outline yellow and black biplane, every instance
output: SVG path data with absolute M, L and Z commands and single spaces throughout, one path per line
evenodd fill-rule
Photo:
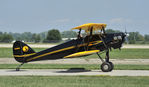
M 71 29 L 77 29 L 79 30 L 78 34 L 77 39 L 71 40 L 67 42 L 61 44 L 47 49 L 39 52 L 36 52 L 26 44 L 20 41 L 16 41 L 13 46 L 13 54 L 15 59 L 22 64 L 17 67 L 16 70 L 19 71 L 20 67 L 25 63 L 34 61 L 47 60 L 52 60 L 66 58 L 70 58 L 86 56 L 92 54 L 96 53 L 101 61 L 102 61 L 101 68 L 101 69 L 103 72 L 107 72 L 112 71 L 114 66 L 112 62 L 109 61 L 109 50 L 113 48 L 115 49 L 119 48 L 120 49 L 125 40 L 125 33 L 106 33 L 105 30 L 106 24 L 98 23 L 87 23 L 89 24 L 84 24 L 80 26 Z M 104 52 L 106 52 L 105 59 L 105 61 L 99 54 Z M 87 35 L 82 37 L 81 32 L 81 31 L 84 30 L 86 34 Z

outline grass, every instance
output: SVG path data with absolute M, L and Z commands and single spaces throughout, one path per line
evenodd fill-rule
M 117 59 L 148 59 L 149 57 L 149 49 L 122 49 L 120 52 L 117 48 L 116 50 L 112 50 L 110 53 L 110 58 Z M 0 48 L 0 58 L 13 58 L 13 54 L 11 53 L 13 53 L 12 48 Z M 88 56 L 84 57 L 86 58 L 95 58 L 99 57 L 95 54 Z M 38 52 L 45 49 L 47 48 L 34 48 L 35 51 Z
M 0 76 L 0 87 L 148 87 L 149 85 L 149 77 L 137 77 L 119 76 Z
M 12 48 L 0 48 L 0 58 L 13 58 L 13 53 Z
M 116 50 L 112 50 L 110 53 L 110 58 L 113 59 L 148 59 L 149 57 L 149 49 L 120 49 L 122 50 L 114 49 Z M 87 58 L 97 58 L 97 55 L 96 54 L 92 54 L 94 55 L 87 56 Z M 103 56 L 102 57 L 106 54 L 105 53 L 101 55 Z
M 25 64 L 20 68 L 23 69 L 63 69 L 78 68 L 86 68 L 84 69 L 91 70 L 100 69 L 100 65 L 98 64 Z M 115 65 L 114 70 L 149 70 L 149 65 L 124 65 L 118 64 L 120 65 Z M 18 65 L 19 64 L 0 64 L 0 69 L 15 69 Z

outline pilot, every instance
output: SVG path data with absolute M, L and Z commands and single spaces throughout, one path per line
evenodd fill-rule
M 78 34 L 78 39 L 79 39 L 83 38 L 82 34 Z

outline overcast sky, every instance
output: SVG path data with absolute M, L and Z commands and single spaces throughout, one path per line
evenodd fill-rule
M 33 32 L 37 33 L 41 32 L 46 31 L 53 28 L 58 29 L 61 31 L 68 30 L 69 30 L 74 27 L 85 23 L 106 23 L 108 28 L 124 31 L 125 31 L 125 27 L 129 32 L 135 31 L 139 31 L 142 34 L 149 34 L 149 27 L 148 29 L 149 23 L 149 0 L 0 0 L 0 31 L 7 32 Z

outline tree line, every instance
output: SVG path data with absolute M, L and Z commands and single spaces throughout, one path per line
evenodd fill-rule
M 10 33 L 6 32 L 0 32 L 0 43 L 9 43 L 15 41 L 21 41 L 28 42 L 37 43 L 42 42 L 40 43 L 44 42 L 42 43 L 58 42 L 62 40 L 62 38 L 73 38 L 77 36 L 77 33 L 74 31 L 65 31 L 61 32 L 57 29 L 52 29 L 46 32 L 36 33 L 26 32 L 20 33 L 16 33 L 8 32 Z
M 3 43 L 9 43 L 13 41 L 19 41 L 17 40 L 27 42 L 37 43 L 41 42 L 42 43 L 52 43 L 59 42 L 63 39 L 61 38 L 68 38 L 68 39 L 72 38 L 76 38 L 77 36 L 77 32 L 73 31 L 65 31 L 61 32 L 57 29 L 52 29 L 46 32 L 36 33 L 26 32 L 20 33 L 4 32 L 0 32 L 0 42 Z M 127 40 L 126 42 L 130 44 L 135 44 L 137 43 L 142 44 L 147 44 L 145 43 L 149 44 L 149 34 L 143 35 L 142 35 L 138 32 L 129 32 L 128 34 L 128 38 L 125 40 Z M 109 33 L 120 32 L 119 30 L 107 29 L 106 32 Z

